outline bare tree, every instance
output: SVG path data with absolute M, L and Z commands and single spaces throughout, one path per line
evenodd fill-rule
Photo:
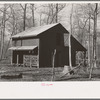
M 25 30 L 26 26 L 26 16 L 27 4 L 24 4 L 24 8 L 22 4 L 20 4 L 23 10 L 23 30 Z
M 93 64 L 90 70 L 90 74 L 89 77 L 91 80 L 92 76 L 92 68 L 97 67 L 96 60 L 96 46 L 97 32 L 97 21 L 98 7 L 98 3 L 95 4 L 94 17 L 94 28 L 93 41 Z
M 66 5 L 65 4 L 61 4 L 60 6 L 60 4 L 56 4 L 56 10 L 53 14 L 51 18 L 50 24 L 53 23 L 53 22 L 56 17 L 56 23 L 58 20 L 58 13 L 65 8 Z
M 56 7 L 56 18 L 55 19 L 57 24 L 58 20 L 58 10 L 59 6 L 57 2 Z
M 90 8 L 90 4 L 88 4 L 89 6 L 89 29 L 88 42 L 88 65 L 90 69 L 91 67 L 90 72 L 89 78 L 91 78 L 91 74 L 92 70 L 91 62 L 90 49 L 91 51 L 90 46 L 90 42 L 91 38 L 90 40 L 91 27 L 91 19 Z
M 3 13 L 2 22 L 1 26 L 2 24 L 1 29 L 1 51 L 0 56 L 1 54 L 0 59 L 4 58 L 3 57 L 3 53 L 4 43 L 5 29 L 6 19 L 6 13 L 7 7 L 6 9 L 6 4 L 4 4 Z
M 46 16 L 43 18 L 43 22 L 46 24 L 50 24 L 53 23 L 58 22 L 58 17 L 59 19 L 58 13 L 60 13 L 60 11 L 64 9 L 66 6 L 66 4 L 57 4 L 59 3 L 55 4 L 51 3 L 52 4 L 46 4 L 42 5 L 42 9 L 41 12 L 38 13 L 42 13 L 42 15 Z M 46 9 L 46 10 L 45 11 L 45 9 Z
M 17 34 L 17 21 L 15 12 L 13 3 L 12 5 L 9 5 L 11 13 L 12 19 L 12 31 L 11 36 Z M 6 54 L 10 44 L 11 40 L 11 38 L 10 38 L 7 44 L 6 49 L 4 55 L 5 58 L 6 56 Z
M 71 52 L 72 54 L 71 49 L 71 35 L 73 31 L 72 27 L 73 21 L 72 23 L 73 13 L 73 3 L 72 5 L 70 17 L 70 27 L 69 40 L 69 65 L 72 70 L 72 63 Z
M 35 10 L 34 7 L 35 9 L 34 4 L 31 4 L 32 15 L 33 27 L 35 26 L 35 22 L 34 11 Z
M 94 29 L 93 42 L 93 54 L 94 62 L 93 66 L 96 67 L 96 45 L 97 33 L 97 14 L 98 8 L 98 4 L 96 2 L 96 5 L 94 13 Z
M 55 80 L 54 79 L 55 73 L 55 59 L 56 53 L 56 49 L 54 49 L 53 57 L 51 58 L 53 58 L 52 61 L 52 77 L 51 81 Z

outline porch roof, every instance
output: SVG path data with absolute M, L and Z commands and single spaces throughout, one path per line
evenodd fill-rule
M 38 46 L 17 46 L 15 47 L 15 46 L 8 49 L 10 50 L 19 50 L 17 51 L 22 50 L 33 50 Z

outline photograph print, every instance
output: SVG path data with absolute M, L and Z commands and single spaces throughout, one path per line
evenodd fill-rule
M 44 3 L 34 3 L 36 2 L 30 3 L 24 3 L 20 2 L 22 3 L 0 3 L 0 80 L 1 82 L 20 81 L 33 81 L 31 82 L 52 81 L 56 82 L 63 81 L 99 81 L 100 79 L 100 26 L 100 3 L 57 3 L 53 2 L 49 3 L 50 2 Z

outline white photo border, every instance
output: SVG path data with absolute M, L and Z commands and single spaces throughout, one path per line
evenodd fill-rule
M 76 81 L 69 82 L 65 81 L 67 82 L 0 82 L 0 99 L 99 99 L 100 97 L 100 91 L 99 93 L 100 87 L 100 82 L 98 81 L 88 81 L 74 82 Z M 100 1 L 0 1 L 0 3 L 100 3 Z M 42 84 L 53 84 L 50 86 L 42 86 Z

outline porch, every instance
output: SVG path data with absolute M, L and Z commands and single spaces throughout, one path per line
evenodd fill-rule
M 19 65 L 32 67 L 36 66 L 34 67 L 39 67 L 39 53 L 38 46 L 15 46 L 17 47 L 12 47 L 8 49 L 11 50 L 12 54 L 11 52 L 12 56 L 11 61 L 11 65 L 14 65 L 19 66 Z

